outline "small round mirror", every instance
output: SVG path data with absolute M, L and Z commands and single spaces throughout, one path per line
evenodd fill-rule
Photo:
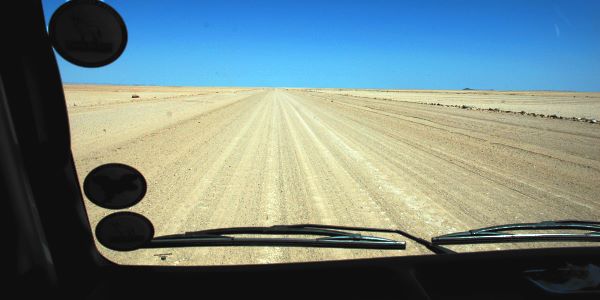
M 151 222 L 145 216 L 132 212 L 118 212 L 105 217 L 97 224 L 95 232 L 98 240 L 102 245 L 109 249 L 117 251 L 130 251 L 137 250 L 153 239 L 154 234 L 154 228 Z
M 83 184 L 84 193 L 88 199 L 98 206 L 109 209 L 121 209 L 133 206 L 143 199 L 147 190 L 147 184 L 142 174 L 134 168 L 123 164 L 112 163 L 99 166 L 90 172 L 86 177 Z
M 49 23 L 49 34 L 51 43 L 58 53 L 66 60 L 76 65 L 84 67 L 99 67 L 107 65 L 116 60 L 123 52 L 127 43 L 127 32 L 125 24 L 120 15 L 111 7 L 103 2 L 95 0 L 73 0 L 65 3 L 54 12 Z

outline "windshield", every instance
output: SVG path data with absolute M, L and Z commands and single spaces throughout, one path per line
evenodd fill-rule
M 105 1 L 119 13 L 127 27 L 127 45 L 121 57 L 106 66 L 94 68 L 78 67 L 56 54 L 63 82 L 70 123 L 72 150 L 80 182 L 95 168 L 111 162 L 135 167 L 146 178 L 147 190 L 139 203 L 119 210 L 102 208 L 85 198 L 91 228 L 116 211 L 129 211 L 144 216 L 153 224 L 154 236 L 179 236 L 183 233 L 220 228 L 307 224 L 399 229 L 425 240 L 450 233 L 511 223 L 532 223 L 551 220 L 600 221 L 600 47 L 600 2 L 589 1 L 305 1 Z M 407 241 L 405 250 L 241 246 L 237 247 L 161 247 L 128 251 L 113 251 L 97 243 L 100 253 L 114 262 L 125 264 L 221 265 L 274 263 L 435 254 L 421 244 L 391 232 L 369 233 L 377 238 Z M 599 243 L 567 241 L 453 245 L 448 248 L 461 252 L 547 247 L 595 246 Z M 47 22 L 64 1 L 43 0 Z

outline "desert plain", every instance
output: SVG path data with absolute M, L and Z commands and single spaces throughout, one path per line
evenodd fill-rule
M 64 86 L 70 125 L 72 150 L 80 182 L 93 169 L 102 164 L 116 162 L 131 165 L 144 174 L 148 183 L 147 196 L 130 210 L 145 215 L 154 225 L 157 235 L 233 226 L 264 226 L 305 223 L 403 229 L 412 234 L 426 239 L 443 234 L 499 224 L 563 219 L 600 220 L 600 123 L 600 93 L 532 91 L 462 91 L 314 89 L 282 88 L 175 87 L 88 85 L 73 84 Z M 124 264 L 210 265 L 275 263 L 351 259 L 385 256 L 430 255 L 430 251 L 402 236 L 379 235 L 407 241 L 407 250 L 363 250 L 267 247 L 147 249 L 128 252 L 111 251 L 96 243 L 102 254 L 112 261 Z M 455 251 L 481 251 L 534 247 L 559 247 L 582 244 L 570 243 L 528 243 L 503 245 L 453 246 Z M 85 198 L 87 211 L 92 229 L 103 216 L 115 212 L 96 206 Z

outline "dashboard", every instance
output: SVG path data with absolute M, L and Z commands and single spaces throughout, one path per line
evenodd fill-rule
M 160 295 L 173 299 L 184 298 L 188 295 L 214 295 L 218 297 L 230 297 L 236 294 L 252 297 L 271 298 L 312 298 L 383 299 L 536 299 L 541 298 L 564 299 L 593 299 L 599 296 L 597 286 L 568 292 L 569 281 L 583 276 L 580 271 L 564 272 L 566 266 L 586 266 L 598 264 L 595 249 L 591 248 L 586 252 L 579 249 L 563 249 L 527 250 L 496 252 L 421 256 L 295 264 L 217 267 L 107 267 L 98 280 L 99 284 L 90 295 L 90 299 L 149 297 Z M 563 284 L 564 290 L 549 290 L 536 284 L 532 279 Z M 530 272 L 544 270 L 546 274 L 535 276 Z M 587 273 L 589 279 L 597 275 Z

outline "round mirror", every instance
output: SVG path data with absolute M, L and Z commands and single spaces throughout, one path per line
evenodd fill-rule
M 147 184 L 142 174 L 134 168 L 123 164 L 112 163 L 100 166 L 91 171 L 86 177 L 83 184 L 84 192 L 87 198 L 95 204 L 101 207 L 111 209 L 121 209 L 133 206 L 143 199 L 147 190 Z
M 98 240 L 102 245 L 109 249 L 117 251 L 130 251 L 137 250 L 150 241 L 151 241 L 154 235 L 154 229 L 152 223 L 145 217 L 139 214 L 131 212 L 118 212 L 105 217 L 97 224 L 95 232 Z
M 127 32 L 125 24 L 120 15 L 111 7 L 103 2 L 92 0 L 72 0 L 64 4 L 53 14 L 49 23 L 49 34 L 51 43 L 58 53 L 66 60 L 76 65 L 84 67 L 98 67 L 108 65 L 117 59 L 124 51 L 127 41 Z

